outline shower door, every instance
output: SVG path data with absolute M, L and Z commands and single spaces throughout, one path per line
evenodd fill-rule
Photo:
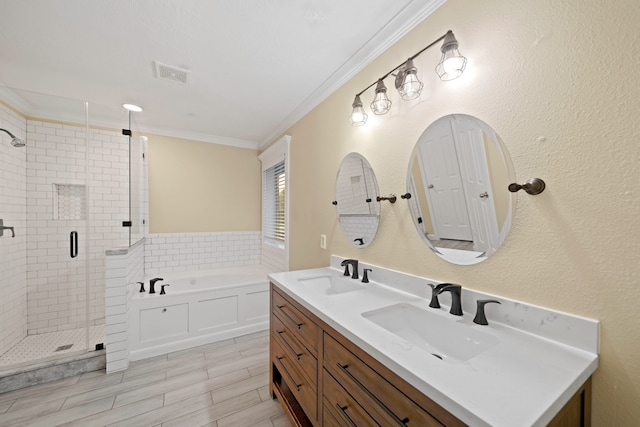
M 10 290 L 0 302 L 0 313 L 11 313 L 10 319 L 0 318 L 0 369 L 17 364 L 21 366 L 95 350 L 97 344 L 104 343 L 105 293 L 105 250 L 128 246 L 128 229 L 122 227 L 122 221 L 128 219 L 128 142 L 121 130 L 127 126 L 126 112 L 119 108 L 109 108 L 74 100 L 14 89 L 0 88 L 0 119 L 28 143 L 23 148 L 3 147 L 1 153 L 10 148 L 16 150 L 0 156 L 2 170 L 14 177 L 15 185 L 0 185 L 0 219 L 4 216 L 6 225 L 15 225 L 15 239 L 0 238 L 0 250 L 13 252 L 17 255 L 9 260 L 4 255 L 0 261 L 0 288 Z M 16 218 L 7 224 L 12 212 L 3 213 L 8 199 Z
M 18 281 L 22 283 L 12 296 L 12 303 L 22 307 L 11 327 L 12 331 L 3 330 L 3 334 L 11 333 L 15 339 L 1 350 L 0 366 L 29 364 L 87 350 L 90 296 L 88 289 L 91 271 L 88 250 L 90 246 L 90 216 L 89 183 L 87 172 L 88 143 L 87 120 L 87 107 L 84 102 L 19 90 L 5 88 L 2 93 L 5 108 L 12 112 L 16 125 L 24 129 L 26 160 L 23 167 L 25 186 L 16 190 L 15 197 L 24 198 L 25 210 L 24 227 L 16 229 L 15 244 L 25 243 L 24 268 L 25 276 Z

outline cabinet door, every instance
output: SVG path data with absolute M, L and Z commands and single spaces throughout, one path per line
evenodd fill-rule
M 140 342 L 146 342 L 171 338 L 182 335 L 187 335 L 189 331 L 189 311 L 187 303 L 155 308 L 147 309 L 139 311 Z

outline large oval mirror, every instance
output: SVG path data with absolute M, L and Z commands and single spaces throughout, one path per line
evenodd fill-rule
M 407 177 L 407 190 L 412 196 L 408 201 L 414 224 L 426 244 L 440 257 L 455 264 L 467 265 L 479 263 L 492 255 L 502 243 L 510 230 L 516 195 L 508 191 L 508 185 L 515 181 L 512 163 L 504 144 L 492 128 L 482 121 L 472 116 L 461 114 L 443 116 L 430 125 L 419 138 L 410 159 Z
M 367 246 L 373 241 L 379 224 L 380 204 L 376 200 L 378 193 L 378 187 L 375 175 L 368 161 L 361 155 L 357 153 L 349 153 L 342 161 L 337 175 L 335 191 L 335 202 L 339 225 L 348 240 L 357 248 L 363 248 Z

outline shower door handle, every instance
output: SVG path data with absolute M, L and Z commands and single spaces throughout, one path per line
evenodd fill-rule
M 77 231 L 72 231 L 70 234 L 70 254 L 71 258 L 73 258 L 77 257 L 78 253 L 78 235 Z

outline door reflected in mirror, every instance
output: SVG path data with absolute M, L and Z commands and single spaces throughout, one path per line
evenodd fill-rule
M 515 181 L 513 167 L 508 153 L 502 141 L 492 128 L 482 121 L 472 116 L 461 114 L 453 114 L 438 119 L 425 130 L 416 144 L 410 160 L 407 176 L 407 191 L 413 195 L 408 201 L 414 224 L 425 243 L 440 257 L 455 264 L 468 265 L 483 261 L 494 253 L 506 238 L 511 226 L 516 197 L 506 189 L 510 183 Z
M 378 229 L 380 209 L 380 204 L 375 200 L 378 193 L 378 186 L 374 172 L 369 163 L 363 156 L 357 153 L 349 153 L 342 161 L 337 175 L 335 191 L 335 201 L 338 221 L 342 231 L 351 244 L 358 248 L 367 247 L 373 240 Z

